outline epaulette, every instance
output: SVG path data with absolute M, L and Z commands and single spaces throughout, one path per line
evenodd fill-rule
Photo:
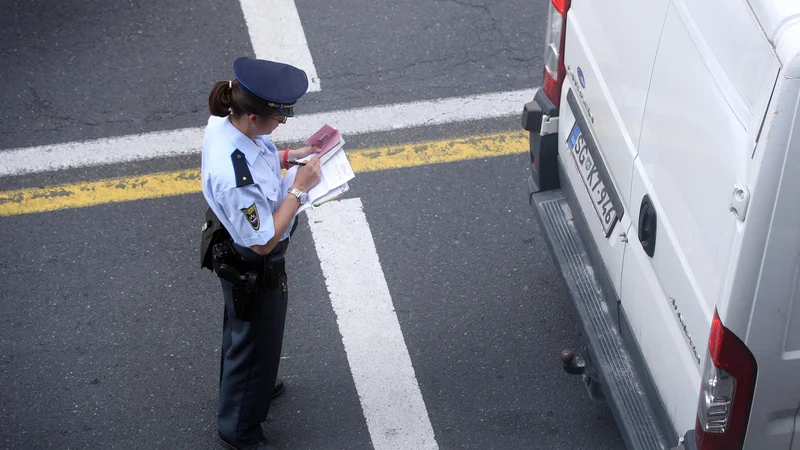
M 236 184 L 237 188 L 252 184 L 254 183 L 244 154 L 238 149 L 231 153 L 231 158 L 236 179 Z

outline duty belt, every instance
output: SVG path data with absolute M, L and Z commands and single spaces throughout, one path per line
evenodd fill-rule
M 232 283 L 237 288 L 241 287 L 247 290 L 255 289 L 262 287 L 268 290 L 273 290 L 279 288 L 279 280 L 285 273 L 285 253 L 287 246 L 287 240 L 279 242 L 267 256 L 259 256 L 248 248 L 237 245 L 230 240 L 226 240 L 215 245 L 213 249 L 214 272 L 220 277 Z
M 251 321 L 264 291 L 274 291 L 281 288 L 286 295 L 285 268 L 285 253 L 288 247 L 289 239 L 281 240 L 267 256 L 260 256 L 249 248 L 235 244 L 230 235 L 210 208 L 207 208 L 201 243 L 201 267 L 210 269 L 223 279 L 231 283 L 233 307 L 236 317 L 247 322 Z M 295 231 L 293 226 L 289 236 Z

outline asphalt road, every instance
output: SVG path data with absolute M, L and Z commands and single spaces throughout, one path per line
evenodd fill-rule
M 239 3 L 216 0 L 145 0 L 118 2 L 95 0 L 67 0 L 56 4 L 39 0 L 9 0 L 0 19 L 0 78 L 6 87 L 0 91 L 0 148 L 14 148 L 199 126 L 206 122 L 208 91 L 214 82 L 232 77 L 231 63 L 238 55 L 254 56 Z M 540 83 L 546 3 L 515 0 L 485 5 L 478 2 L 409 0 L 405 2 L 357 0 L 296 0 L 296 4 L 324 90 L 307 95 L 297 109 L 300 114 L 479 93 L 531 88 Z
M 199 229 L 205 205 L 201 194 L 195 194 L 1 218 L 0 278 L 0 448 L 215 448 L 215 416 L 222 307 L 218 282 L 212 274 L 199 270 Z M 623 446 L 608 407 L 590 400 L 578 379 L 562 373 L 558 351 L 580 345 L 570 300 L 545 247 L 526 200 L 527 156 L 514 155 L 357 175 L 348 195 L 362 200 L 400 324 L 440 449 L 617 449 Z M 11 1 L 0 16 L 0 103 L 0 149 L 200 126 L 207 120 L 206 99 L 211 82 L 229 78 L 232 59 L 253 52 L 238 2 L 160 0 L 111 4 L 99 1 L 36 2 Z M 498 5 L 457 1 L 296 1 L 323 90 L 306 95 L 301 111 L 307 113 L 533 87 L 539 83 L 546 3 L 511 0 Z M 303 223 L 291 245 L 289 261 L 290 305 L 280 376 L 287 381 L 287 393 L 275 402 L 263 431 L 281 449 L 372 449 L 369 434 L 307 224 Z M 0 189 L 39 186 L 199 166 L 199 157 L 191 156 L 0 179 Z M 515 117 L 353 136 L 347 144 L 354 149 L 519 129 Z

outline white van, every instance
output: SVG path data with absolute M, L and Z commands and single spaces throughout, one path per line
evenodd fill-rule
M 530 201 L 575 304 L 586 346 L 562 353 L 565 371 L 581 375 L 593 396 L 607 399 L 628 448 L 651 450 L 670 448 L 800 450 L 800 0 L 551 0 L 542 88 L 524 109 L 522 121 L 531 138 Z

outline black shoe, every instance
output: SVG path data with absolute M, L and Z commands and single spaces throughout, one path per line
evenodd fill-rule
M 275 383 L 272 393 L 272 399 L 274 399 L 278 397 L 284 393 L 284 383 L 282 379 L 278 378 Z
M 225 448 L 231 450 L 277 450 L 273 445 L 268 444 L 266 440 L 253 444 L 242 444 L 238 445 L 229 442 L 220 435 L 218 433 L 218 439 L 221 445 Z

